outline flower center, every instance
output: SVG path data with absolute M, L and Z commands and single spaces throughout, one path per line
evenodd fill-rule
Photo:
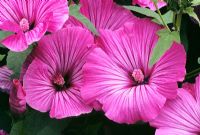
M 137 83 L 142 83 L 144 80 L 144 75 L 142 71 L 140 70 L 142 69 L 134 69 L 134 72 L 133 70 L 132 76 Z
M 65 81 L 62 75 L 60 74 L 59 74 L 55 76 L 53 80 L 53 83 L 58 86 L 61 87 L 63 87 L 65 85 Z
M 69 74 L 63 75 L 59 73 L 55 75 L 52 81 L 52 82 L 54 86 L 56 91 L 64 91 L 72 87 L 73 87 L 72 80 L 71 79 L 71 75 Z
M 30 26 L 30 25 L 27 19 L 25 18 L 23 18 L 20 22 L 20 26 L 21 30 L 23 30 L 25 32 L 29 30 Z

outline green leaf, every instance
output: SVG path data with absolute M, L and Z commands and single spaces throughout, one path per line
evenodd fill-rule
M 0 55 L 0 61 L 2 61 L 5 56 L 6 55 Z
M 20 121 L 16 123 L 15 123 L 12 128 L 10 134 L 11 135 L 23 135 L 24 133 L 23 134 L 23 129 L 24 121 Z
M 198 64 L 200 64 L 200 58 L 199 56 L 197 62 L 198 60 Z
M 149 17 L 152 17 L 154 22 L 158 23 L 159 24 L 163 24 L 161 19 L 159 15 L 160 14 L 158 14 L 155 12 L 149 9 L 145 8 L 143 8 L 135 6 L 124 6 L 124 8 L 125 8 L 132 11 L 136 12 Z M 168 12 L 163 15 L 162 14 L 163 19 L 166 23 L 167 24 L 172 23 L 173 21 L 173 13 L 172 11 L 168 11 Z
M 1 40 L 14 33 L 11 32 L 3 31 L 2 31 L 0 31 L 0 40 Z M 1 47 L 5 48 L 1 43 L 0 46 Z
M 194 11 L 194 8 L 193 7 L 189 7 L 187 8 L 183 11 L 183 12 L 187 14 L 191 17 L 195 19 L 198 23 L 200 26 L 200 21 L 197 15 Z
M 168 24 L 173 23 L 173 11 L 169 10 L 171 11 L 169 11 L 166 13 L 162 15 L 163 19 L 167 25 Z M 158 19 L 153 19 L 153 21 L 157 23 L 162 25 L 163 24 L 160 18 L 156 18 Z
M 200 5 L 200 0 L 193 0 L 192 2 L 192 6 L 196 6 Z
M 10 35 L 13 34 L 12 32 L 0 31 L 0 40 L 1 40 Z
M 21 68 L 28 55 L 31 53 L 33 47 L 31 45 L 28 49 L 22 52 L 14 52 L 10 51 L 8 52 L 7 61 L 7 65 L 10 69 L 14 71 L 14 73 L 13 77 L 17 77 L 18 78 L 20 74 Z
M 180 43 L 180 37 L 179 33 L 175 31 L 171 32 L 166 29 L 161 29 L 163 30 L 158 31 L 159 39 L 154 49 L 152 54 L 151 55 L 150 64 L 151 66 L 157 62 L 158 59 L 159 61 L 159 59 L 171 46 L 174 41 Z
M 92 32 L 96 35 L 98 35 L 98 32 L 95 27 L 85 16 L 80 13 L 80 5 L 72 5 L 69 7 L 70 13 L 70 15 L 74 17 L 81 22 Z
M 159 22 L 160 18 L 159 15 L 155 12 L 149 9 L 145 8 L 143 8 L 135 6 L 122 6 L 125 8 L 132 11 L 139 13 L 143 15 L 157 19 Z
M 67 127 L 70 121 L 69 119 L 56 120 L 54 119 L 49 118 L 49 114 L 45 113 L 41 113 L 33 110 L 29 110 L 26 114 L 23 127 L 24 127 L 24 135 L 61 135 L 62 131 Z

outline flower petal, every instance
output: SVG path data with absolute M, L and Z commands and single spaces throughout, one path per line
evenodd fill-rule
M 50 110 L 53 99 L 55 95 L 55 92 L 54 87 L 51 82 L 51 78 L 52 74 L 49 71 L 49 66 L 37 59 L 38 60 L 34 60 L 30 65 L 23 79 L 24 89 L 26 93 L 26 99 L 28 104 L 33 108 L 42 112 L 46 112 Z
M 155 135 L 198 135 L 198 134 L 185 131 L 185 130 L 176 129 L 170 128 L 160 128 L 162 129 L 157 129 Z
M 196 76 L 196 81 L 194 85 L 194 91 L 196 100 L 200 106 L 200 74 L 197 78 Z
M 12 51 L 19 52 L 26 50 L 28 47 L 25 37 L 24 33 L 20 33 L 22 32 L 15 34 L 9 36 L 1 41 L 2 44 Z
M 178 97 L 175 99 L 174 99 L 167 101 L 165 107 L 164 106 L 160 113 L 160 114 L 156 119 L 151 122 L 150 122 L 152 126 L 159 128 L 170 128 L 175 129 L 182 130 L 193 133 L 198 133 L 200 128 L 200 124 L 199 120 L 200 116 L 200 112 L 199 107 L 193 96 L 187 91 L 183 89 L 179 89 L 178 93 Z
M 36 19 L 37 17 L 36 24 L 46 22 L 50 23 L 49 24 L 48 31 L 53 32 L 54 32 L 62 28 L 67 19 L 68 19 L 69 15 L 68 2 L 65 0 L 59 0 L 43 1 L 37 0 L 41 3 L 39 3 L 39 7 L 35 10 L 37 10 L 37 14 Z M 49 15 L 51 15 L 52 14 L 51 18 Z
M 28 45 L 32 44 L 34 42 L 38 41 L 43 37 L 46 32 L 48 27 L 48 23 L 40 23 L 35 27 L 34 28 L 34 29 L 25 33 L 25 37 Z
M 114 0 L 80 0 L 81 7 L 80 12 L 85 16 L 94 24 L 97 29 L 97 30 L 102 29 L 107 29 L 114 30 L 118 29 L 124 25 L 127 22 L 136 20 L 136 17 L 129 11 L 119 6 L 112 1 Z M 76 26 L 78 23 L 78 26 L 81 26 L 79 20 L 77 23 L 72 16 L 66 23 L 65 26 L 66 26 L 69 24 L 73 24 Z
M 177 86 L 173 88 L 173 82 L 175 83 L 178 81 L 183 81 L 184 77 L 186 73 L 185 67 L 186 61 L 186 54 L 183 46 L 179 44 L 175 43 L 174 43 L 170 49 L 165 52 L 165 53 L 155 65 L 150 78 L 150 83 L 152 83 L 158 85 L 158 87 L 163 86 L 165 87 L 165 92 L 163 89 L 159 88 L 158 89 L 160 93 L 169 98 L 174 98 L 176 91 Z M 167 85 L 170 83 L 171 83 L 171 85 Z M 170 93 L 172 94 L 169 94 Z
M 101 37 L 102 41 L 98 41 L 101 43 L 100 47 L 104 49 L 104 51 L 110 55 L 114 60 L 122 66 L 123 65 L 127 70 L 132 72 L 133 69 L 142 69 L 147 78 L 150 74 L 150 68 L 148 64 L 150 57 L 150 56 L 152 49 L 155 45 L 158 39 L 158 37 L 156 33 L 161 27 L 158 25 L 152 22 L 148 19 L 141 19 L 136 22 L 132 23 L 126 23 L 123 28 L 119 30 L 114 32 L 109 30 L 101 30 Z
M 80 114 L 89 113 L 92 111 L 91 107 L 87 106 L 83 101 L 83 100 L 80 95 L 80 91 L 72 88 L 72 89 L 62 92 L 57 92 L 53 100 L 52 107 L 51 105 L 50 117 L 53 118 L 61 119 L 67 117 L 75 116 L 79 116 Z
M 12 79 L 11 81 L 11 76 L 13 73 L 13 71 L 9 69 L 7 68 L 9 67 L 4 66 L 2 67 L 0 67 L 0 89 L 3 89 L 1 91 L 9 93 L 13 86 Z

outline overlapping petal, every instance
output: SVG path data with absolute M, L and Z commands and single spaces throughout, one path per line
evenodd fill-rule
M 10 1 L 5 0 L 1 0 L 0 3 L 0 29 L 7 31 L 10 31 L 16 33 L 6 38 L 2 43 L 8 48 L 13 51 L 22 51 L 29 47 L 27 46 L 37 41 L 48 31 L 51 32 L 54 32 L 62 28 L 65 22 L 68 18 L 69 17 L 67 1 L 65 0 L 53 0 L 49 1 L 43 0 L 8 0 Z
M 185 52 L 180 44 L 174 43 L 172 47 L 167 51 L 153 67 L 149 67 L 149 62 L 150 56 L 155 45 L 158 40 L 156 33 L 161 27 L 149 20 L 143 19 L 133 23 L 127 23 L 124 28 L 116 31 L 106 30 L 101 30 L 101 38 L 99 39 L 100 47 L 96 49 L 88 56 L 86 65 L 84 67 L 84 75 L 85 81 L 83 89 L 81 90 L 83 98 L 85 99 L 88 104 L 98 101 L 102 104 L 102 108 L 108 118 L 119 123 L 134 123 L 139 120 L 148 121 L 154 118 L 158 115 L 160 110 L 164 105 L 167 98 L 171 98 L 176 96 L 177 82 L 181 80 L 185 74 Z M 135 69 L 139 69 L 144 75 L 144 79 L 142 83 L 137 83 L 132 75 L 132 74 Z M 153 82 L 152 81 L 161 79 L 163 83 Z M 169 65 L 172 65 L 176 68 L 165 68 Z M 158 71 L 159 76 L 155 76 L 155 71 Z M 167 73 L 169 74 L 162 74 L 162 72 Z M 177 52 L 178 49 L 181 52 Z M 170 78 L 173 77 L 173 80 Z
M 80 12 L 90 20 L 94 25 L 97 29 L 97 30 L 102 29 L 107 29 L 114 30 L 118 29 L 124 25 L 127 22 L 132 21 L 130 22 L 137 20 L 135 16 L 129 11 L 119 6 L 112 1 L 114 0 L 80 0 L 80 3 L 81 7 Z M 68 21 L 66 22 L 65 27 L 68 25 L 81 26 L 83 27 L 83 25 L 77 20 L 73 17 L 70 17 Z
M 80 88 L 82 87 L 83 83 L 82 67 L 85 62 L 86 57 L 92 49 L 92 46 L 94 41 L 93 37 L 90 32 L 84 29 L 78 27 L 72 28 L 70 27 L 59 31 L 52 35 L 44 37 L 39 43 L 39 45 L 34 51 L 31 55 L 31 59 L 25 67 L 28 66 L 28 69 L 23 71 L 25 74 L 23 78 L 24 86 L 27 96 L 27 102 L 30 106 L 39 111 L 44 112 L 50 111 L 50 117 L 58 119 L 73 116 L 77 116 L 84 113 L 89 113 L 91 110 L 91 108 L 83 102 L 83 100 L 80 95 Z M 64 78 L 66 82 L 70 82 L 69 88 L 63 88 L 63 91 L 58 91 L 56 86 L 54 84 L 53 80 L 56 74 L 61 74 Z
M 200 117 L 200 113 L 199 106 L 197 103 L 197 102 L 193 96 L 187 91 L 183 89 L 179 89 L 178 93 L 178 97 L 175 99 L 167 101 L 165 107 L 163 107 L 160 114 L 156 119 L 151 122 L 151 125 L 158 128 L 158 130 L 156 133 L 157 135 L 161 135 L 165 132 L 166 133 L 173 133 L 179 135 L 177 134 L 182 133 L 188 135 L 196 135 L 199 133 L 200 125 L 199 119 Z

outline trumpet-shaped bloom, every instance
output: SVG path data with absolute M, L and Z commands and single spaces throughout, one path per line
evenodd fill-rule
M 134 0 L 132 1 L 133 5 L 138 4 L 140 6 L 144 8 L 147 7 L 151 9 L 152 10 L 156 10 L 156 8 L 154 4 L 153 0 Z M 158 0 L 157 4 L 158 8 L 161 8 L 167 5 L 165 1 L 163 0 Z
M 80 12 L 90 20 L 94 25 L 97 29 L 97 30 L 102 29 L 106 29 L 115 30 L 121 27 L 127 22 L 131 21 L 135 21 L 137 18 L 129 11 L 120 6 L 119 6 L 112 1 L 114 0 L 80 0 L 80 3 L 81 7 Z M 65 27 L 68 25 L 76 26 L 80 26 L 84 27 L 82 23 L 75 19 L 74 17 L 70 16 L 65 25 Z
M 84 113 L 88 113 L 92 110 L 89 106 L 85 104 L 80 94 L 80 90 L 83 84 L 83 80 L 82 67 L 85 62 L 85 59 L 89 52 L 92 50 L 94 41 L 93 37 L 89 31 L 78 27 L 71 28 L 71 27 L 59 31 L 52 35 L 46 36 L 39 41 L 39 44 L 31 55 L 30 60 L 27 64 L 28 68 L 23 78 L 24 89 L 26 94 L 27 103 L 33 108 L 39 111 L 44 112 L 50 111 L 50 117 L 59 119 L 72 116 L 77 116 Z
M 101 40 L 99 41 L 101 48 L 95 48 L 87 58 L 87 62 L 84 66 L 84 86 L 81 92 L 83 99 L 89 104 L 93 104 L 94 101 L 98 101 L 102 106 L 102 108 L 108 118 L 119 123 L 133 123 L 139 120 L 148 121 L 156 117 L 168 98 L 172 98 L 176 97 L 177 91 L 177 81 L 181 81 L 184 80 L 186 56 L 183 46 L 177 43 L 173 43 L 172 47 L 168 50 L 165 53 L 158 61 L 158 62 L 151 67 L 149 65 L 150 56 L 158 39 L 156 32 L 160 30 L 160 26 L 148 20 L 141 20 L 133 24 L 126 24 L 123 29 L 120 29 L 116 31 L 104 30 L 101 31 Z
M 0 89 L 4 92 L 5 92 L 9 93 L 12 88 L 13 84 L 11 78 L 12 73 L 13 75 L 13 71 L 7 68 L 9 67 L 5 66 L 2 66 L 4 67 L 0 67 Z
M 157 128 L 155 135 L 199 135 L 200 131 L 200 120 L 199 122 L 200 116 L 200 77 L 199 75 L 196 79 L 196 83 L 193 88 L 194 88 L 193 91 L 194 95 L 189 91 L 185 89 L 179 89 L 178 92 L 178 96 L 176 99 L 170 100 L 167 101 L 165 106 L 162 108 L 161 112 L 156 119 L 151 122 L 151 125 Z
M 25 112 L 26 110 L 26 98 L 25 100 L 26 95 L 24 90 L 22 86 L 20 81 L 16 79 L 14 79 L 13 82 L 13 87 L 10 92 L 9 103 L 10 103 L 10 107 L 11 111 L 17 114 L 20 114 Z
M 22 51 L 29 47 L 27 46 L 37 41 L 48 31 L 51 32 L 54 32 L 63 27 L 63 25 L 68 18 L 68 10 L 67 1 L 65 0 L 48 0 L 50 1 L 44 0 L 0 0 L 0 29 L 7 31 L 9 31 L 15 33 L 11 35 L 6 38 L 2 41 L 2 44 L 8 48 L 13 51 Z

